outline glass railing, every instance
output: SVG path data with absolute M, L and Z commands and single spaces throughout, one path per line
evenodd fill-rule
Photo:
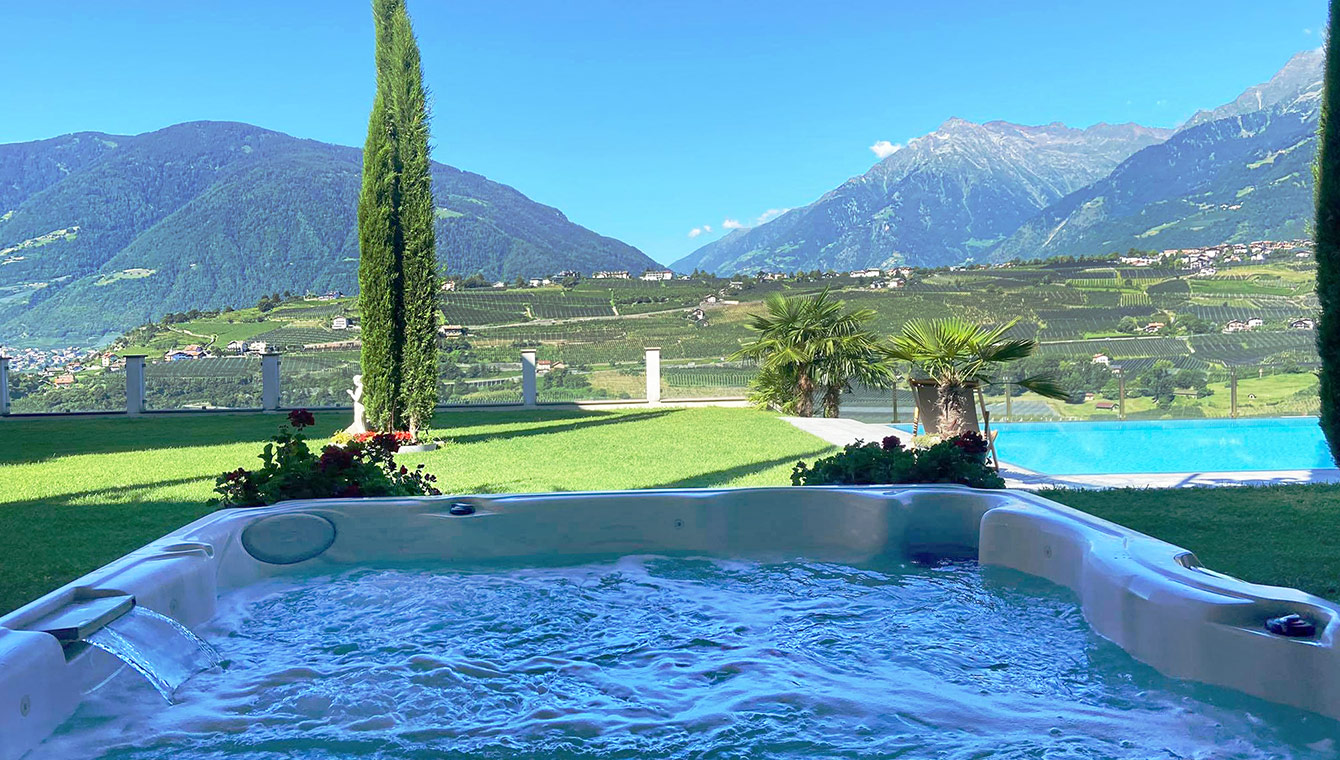
M 343 407 L 352 405 L 350 394 L 354 387 L 354 376 L 360 373 L 360 356 L 358 350 L 334 350 L 287 353 L 280 357 L 280 405 L 289 408 Z
M 255 356 L 229 356 L 223 357 L 185 358 L 170 361 L 163 359 L 145 363 L 145 409 L 149 411 L 192 409 L 259 409 L 262 405 L 261 360 Z
M 749 387 L 757 373 L 757 367 L 753 363 L 721 361 L 684 361 L 661 364 L 661 396 L 663 400 L 703 399 L 743 397 L 749 395 Z
M 9 414 L 102 412 L 124 411 L 126 407 L 126 386 L 123 371 L 117 366 L 96 366 L 75 371 L 63 367 L 57 370 L 11 369 L 8 374 Z

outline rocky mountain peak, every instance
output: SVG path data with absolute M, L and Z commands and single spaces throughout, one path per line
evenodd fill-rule
M 1211 110 L 1200 110 L 1179 127 L 1179 131 L 1220 119 L 1261 110 L 1292 101 L 1320 84 L 1324 62 L 1324 53 L 1319 49 L 1298 52 L 1267 81 L 1248 88 L 1234 100 Z

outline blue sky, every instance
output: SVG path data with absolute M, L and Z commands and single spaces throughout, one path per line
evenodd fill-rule
M 1167 0 L 991 2 L 767 2 L 615 0 L 409 0 L 435 104 L 435 159 L 505 182 L 593 230 L 625 240 L 666 263 L 719 236 L 727 219 L 749 224 L 770 210 L 802 205 L 875 163 L 875 142 L 899 143 L 932 130 L 947 117 L 1085 126 L 1101 121 L 1173 126 L 1199 108 L 1219 105 L 1272 74 L 1295 52 L 1320 45 L 1326 5 L 1322 0 Z M 27 141 L 80 130 L 135 133 L 197 119 L 237 120 L 329 142 L 361 146 L 371 94 L 371 27 L 368 3 L 357 0 L 64 0 L 45 3 L 7 3 L 0 17 L 8 33 L 0 51 L 0 142 Z

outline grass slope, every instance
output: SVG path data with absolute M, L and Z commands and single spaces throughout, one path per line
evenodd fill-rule
M 14 608 L 204 514 L 215 476 L 224 470 L 255 464 L 260 445 L 284 419 L 279 415 L 241 414 L 186 417 L 15 419 L 0 424 L 0 613 Z M 402 457 L 407 464 L 424 461 L 449 493 L 514 492 L 681 487 L 782 485 L 788 483 L 791 466 L 799 459 L 813 459 L 830 451 L 827 445 L 770 414 L 751 410 L 706 408 L 614 412 L 546 411 L 439 414 L 440 432 L 454 443 L 436 452 Z M 327 436 L 344 423 L 344 414 L 318 413 L 317 436 Z

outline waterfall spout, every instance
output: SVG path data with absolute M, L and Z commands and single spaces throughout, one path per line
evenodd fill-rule
M 169 703 L 178 687 L 196 673 L 219 664 L 220 658 L 211 646 L 175 620 L 143 607 L 135 606 L 125 614 L 80 640 L 113 654 L 146 678 Z

